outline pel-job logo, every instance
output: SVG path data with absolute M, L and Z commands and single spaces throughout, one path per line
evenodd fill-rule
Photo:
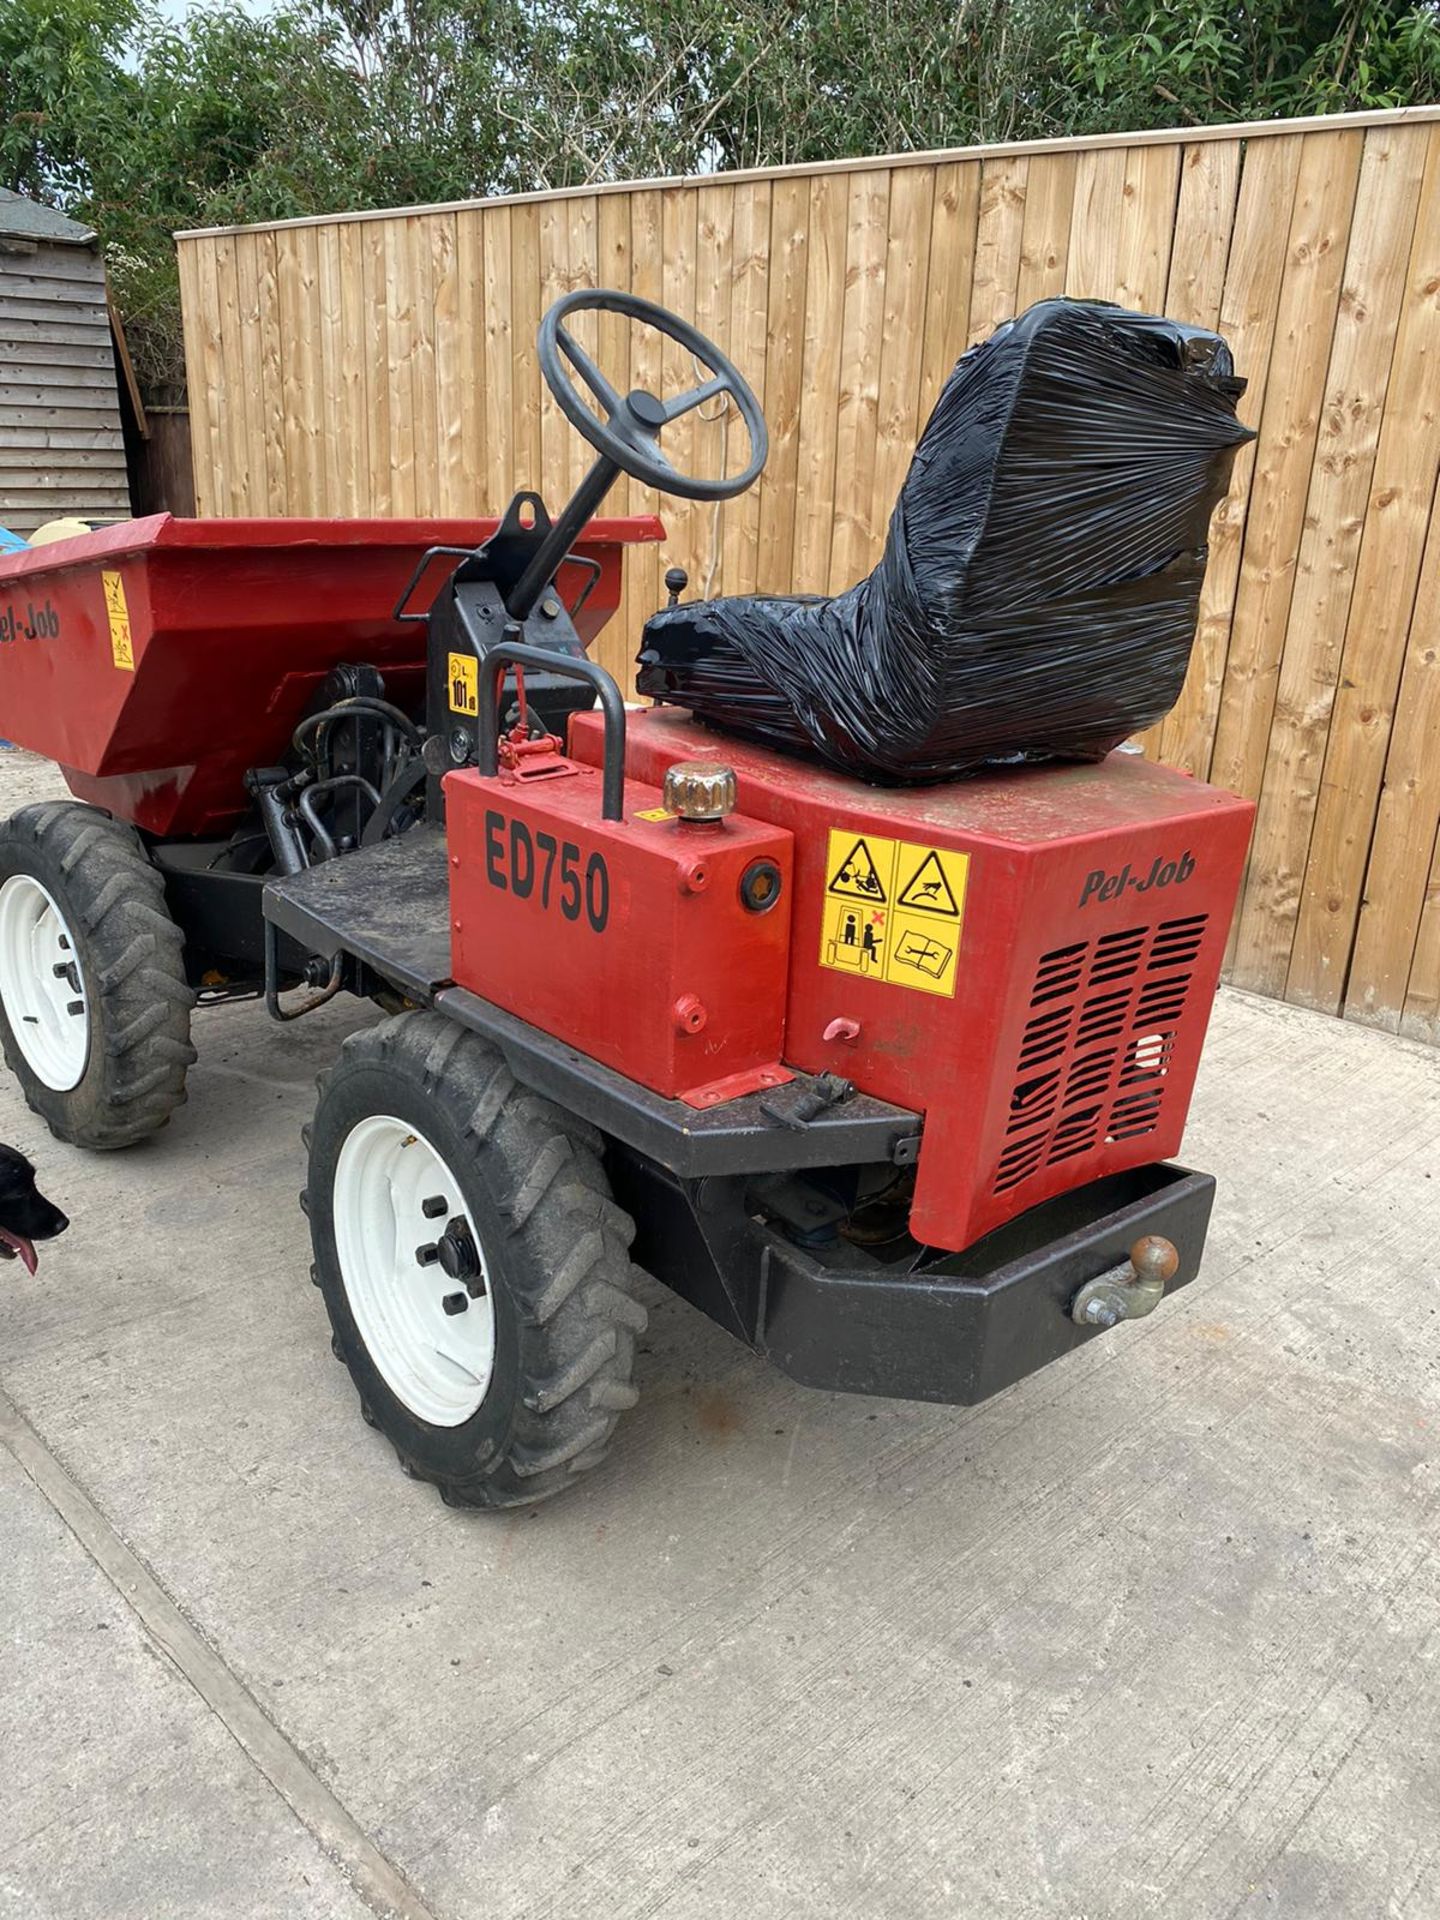
M 1167 860 L 1162 856 L 1157 856 L 1146 873 L 1136 873 L 1128 863 L 1117 872 L 1108 874 L 1104 869 L 1093 870 L 1086 876 L 1078 904 L 1083 907 L 1093 900 L 1104 902 L 1117 898 L 1128 890 L 1139 894 L 1187 881 L 1194 872 L 1196 863 L 1188 849 L 1176 859 Z
M 21 603 L 16 600 L 0 608 L 0 644 L 14 643 L 23 640 L 58 638 L 60 627 L 59 616 L 48 598 L 38 606 L 32 602 L 25 602 L 23 614 L 20 609 Z

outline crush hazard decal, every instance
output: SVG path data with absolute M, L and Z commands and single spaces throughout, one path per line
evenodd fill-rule
M 823 903 L 820 964 L 837 971 L 947 997 L 954 995 L 968 868 L 968 854 L 834 828 L 829 833 L 826 894 Z
M 135 666 L 130 622 L 123 578 L 118 572 L 103 571 L 101 575 L 114 665 L 118 670 L 134 671 Z

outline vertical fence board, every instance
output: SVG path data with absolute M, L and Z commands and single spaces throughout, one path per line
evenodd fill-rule
M 1397 128 L 1370 135 L 1362 162 L 1291 601 L 1235 963 L 1236 981 L 1279 995 L 1286 985 L 1323 759 L 1380 421 L 1385 399 L 1426 148 L 1424 128 Z
M 1333 708 L 1327 724 L 1324 762 L 1286 991 L 1287 998 L 1334 1013 L 1342 1007 L 1387 747 L 1395 722 L 1395 704 L 1440 461 L 1440 200 L 1440 132 L 1432 128 L 1388 383 L 1402 404 L 1383 409 Z
M 242 351 L 240 343 L 240 289 L 236 255 L 238 236 L 226 236 L 219 238 L 215 251 L 215 273 L 219 320 L 217 331 L 220 385 L 227 394 L 243 393 Z M 241 407 L 231 404 L 222 409 L 217 425 L 220 458 L 228 474 L 228 482 L 220 496 L 227 514 L 237 514 L 248 492 L 248 441 Z
M 596 227 L 596 277 L 598 285 L 623 291 L 630 290 L 632 274 L 631 196 L 609 195 L 598 201 Z M 633 676 L 638 627 L 630 627 L 634 610 L 627 601 L 629 580 L 622 579 L 622 599 L 617 615 L 599 636 L 594 648 L 595 658 L 624 685 Z M 630 352 L 633 328 L 620 316 L 600 315 L 596 332 L 599 360 L 621 394 L 633 388 Z M 621 478 L 607 502 L 607 510 L 618 514 L 635 511 L 631 495 L 636 489 L 627 477 Z
M 197 243 L 178 248 L 178 275 L 185 323 L 184 346 L 190 412 L 197 515 L 212 516 L 219 511 L 213 492 L 222 479 L 216 448 L 212 443 L 213 412 L 228 398 L 219 388 L 218 351 L 212 353 L 208 344 L 220 319 L 213 271 L 214 247 Z
M 1025 220 L 1029 159 L 1023 157 L 986 161 L 982 169 L 969 309 L 968 344 L 987 338 L 994 329 L 1015 314 Z
M 650 189 L 628 196 L 631 208 L 631 290 L 639 296 L 664 304 L 664 197 L 658 190 Z M 626 598 L 621 613 L 627 624 L 627 658 L 638 650 L 644 619 L 663 602 L 661 549 L 649 545 L 630 550 L 624 565 Z M 652 328 L 635 328 L 630 341 L 631 383 L 655 394 L 660 391 L 661 372 L 658 336 Z M 656 491 L 631 482 L 630 503 L 632 512 L 668 515 L 669 506 Z M 621 682 L 629 686 L 632 668 Z
M 341 436 L 326 429 L 325 418 L 343 386 L 344 342 L 341 284 L 340 229 L 332 227 L 316 229 L 317 265 L 316 335 L 317 389 L 322 414 L 317 443 L 319 496 L 325 513 L 333 515 L 343 512 L 342 457 Z
M 1426 551 L 1419 578 L 1385 765 L 1374 838 L 1365 879 L 1345 1010 L 1347 1016 L 1394 1031 L 1402 1025 L 1411 993 L 1423 993 L 1427 961 L 1422 934 L 1430 872 L 1440 825 L 1440 618 L 1440 519 L 1435 518 L 1432 498 Z
M 797 591 L 822 592 L 828 586 L 836 486 L 837 405 L 839 391 L 848 193 L 844 176 L 820 175 L 811 183 L 807 291 L 804 319 L 803 370 L 793 583 Z
M 1027 173 L 1015 309 L 1020 313 L 1037 301 L 1064 294 L 1077 173 L 1077 156 L 1073 153 L 1031 157 Z
M 366 394 L 364 260 L 364 232 L 353 224 L 339 227 L 340 361 L 338 407 L 344 428 L 333 436 L 339 441 L 341 497 L 337 512 L 349 518 L 365 513 L 370 489 L 369 422 Z
M 236 257 L 240 359 L 238 406 L 245 437 L 245 489 L 234 512 L 256 511 L 254 504 L 268 499 L 268 473 L 267 418 L 262 370 L 261 265 L 263 245 L 268 236 L 252 233 L 236 235 Z M 347 395 L 347 413 L 351 397 Z
M 733 355 L 762 398 L 771 432 L 771 461 L 757 489 L 718 510 L 621 481 L 609 509 L 662 515 L 665 543 L 627 553 L 621 607 L 597 654 L 627 684 L 644 619 L 663 600 L 662 569 L 683 564 L 693 593 L 838 589 L 862 575 L 876 558 L 915 442 L 958 355 L 1014 313 L 1056 293 L 1105 298 L 1221 330 L 1248 385 L 1239 412 L 1259 437 L 1236 458 L 1229 493 L 1214 517 L 1191 670 L 1173 712 L 1146 737 L 1147 752 L 1258 799 L 1261 811 L 1228 961 L 1238 982 L 1387 1028 L 1440 1040 L 1440 529 L 1440 108 L 1235 130 L 1211 129 L 667 183 L 189 236 L 179 246 L 198 509 L 202 513 L 464 514 L 499 510 L 520 485 L 559 505 L 592 459 L 542 386 L 533 339 L 547 301 L 581 285 L 628 287 L 693 319 Z M 693 383 L 693 366 L 648 331 L 607 316 L 575 324 L 617 383 L 664 391 Z M 705 413 L 688 421 L 669 448 L 678 465 L 709 471 L 740 459 L 734 415 Z
M 919 416 L 922 427 L 929 417 L 944 382 L 968 344 L 970 304 L 977 230 L 981 168 L 978 162 L 956 162 L 939 165 L 935 171 Z
M 414 516 L 416 509 L 415 456 L 416 400 L 413 377 L 415 350 L 415 293 L 408 221 L 387 224 L 384 268 L 387 278 L 385 386 L 389 401 L 392 511 L 402 517 Z
M 695 318 L 698 196 L 694 188 L 667 189 L 662 199 L 661 304 L 687 318 Z M 661 571 L 681 565 L 694 581 L 693 547 L 700 511 L 688 508 L 685 503 L 657 498 L 657 505 L 663 505 L 666 536 L 660 555 Z M 661 340 L 655 351 L 652 393 L 678 392 L 692 383 L 693 374 L 688 358 Z M 680 465 L 686 442 L 680 437 L 674 442 L 676 463 Z
M 1259 440 L 1256 448 L 1229 654 L 1211 767 L 1211 779 L 1254 800 L 1261 789 L 1304 514 L 1362 147 L 1359 134 L 1345 134 L 1330 142 L 1308 142 L 1301 159 L 1287 241 Z
M 896 170 L 891 184 L 876 424 L 876 446 L 870 520 L 876 557 L 913 453 L 917 435 L 927 289 L 927 243 L 933 214 L 933 181 L 921 170 Z
M 484 449 L 482 501 L 486 511 L 499 515 L 525 477 L 514 464 L 514 374 L 512 250 L 511 209 L 497 208 L 483 211 L 478 268 L 480 281 L 464 289 L 464 298 L 483 301 L 484 330 L 483 439 Z
M 1066 294 L 1076 297 L 1115 299 L 1119 273 L 1120 216 L 1125 182 L 1125 154 L 1122 148 L 1090 150 L 1078 156 L 1064 288 Z
M 1162 305 L 1165 314 L 1184 323 L 1213 329 L 1218 325 L 1239 175 L 1239 143 L 1203 142 L 1184 149 L 1180 165 L 1179 194 L 1170 249 L 1168 282 Z M 1171 713 L 1141 736 L 1148 755 L 1195 771 L 1193 745 L 1188 755 L 1184 730 L 1187 716 L 1201 711 L 1213 670 L 1198 620 L 1196 639 L 1180 699 Z
M 435 459 L 434 511 L 445 516 L 456 515 L 477 504 L 467 474 L 469 458 L 483 454 L 480 396 L 484 385 L 483 312 L 475 301 L 461 296 L 462 277 L 473 256 L 472 227 L 477 215 L 451 215 L 421 231 L 429 241 L 429 265 L 433 298 L 431 353 L 433 368 Z
M 363 303 L 366 319 L 366 404 L 370 470 L 369 511 L 384 517 L 395 512 L 391 425 L 392 419 L 388 373 L 388 320 L 389 288 L 387 276 L 387 224 L 369 223 L 362 230 Z
M 829 575 L 830 591 L 847 588 L 872 566 L 876 541 L 873 506 L 879 366 L 873 347 L 880 342 L 883 330 L 888 222 L 891 180 L 888 169 L 851 175 L 848 212 L 839 394 L 836 421 L 836 469 L 835 506 Z
M 763 410 L 768 404 L 768 330 L 771 210 L 771 187 L 767 181 L 737 188 L 735 200 L 728 350 L 731 359 L 745 370 Z M 725 592 L 753 590 L 758 578 L 761 490 L 757 486 L 725 503 L 722 512 L 722 552 L 720 578 Z M 746 433 L 735 406 L 727 402 L 724 420 L 724 471 L 738 473 L 749 456 Z
M 1233 220 L 1227 227 L 1218 325 L 1247 384 L 1237 412 L 1245 425 L 1258 430 L 1267 385 L 1277 301 L 1300 158 L 1299 138 L 1253 142 L 1241 165 L 1238 144 L 1226 148 L 1238 173 Z M 1241 449 L 1233 463 L 1229 490 L 1211 520 L 1209 560 L 1200 604 L 1194 653 L 1180 701 L 1162 724 L 1159 758 L 1201 777 L 1208 775 L 1227 666 L 1233 610 L 1255 455 L 1253 443 Z M 1190 273 L 1178 231 L 1172 259 L 1172 276 Z M 1221 250 L 1206 234 L 1206 257 L 1212 263 Z M 1215 186 L 1213 161 L 1202 193 Z M 1190 297 L 1201 297 L 1198 280 Z
M 728 351 L 731 322 L 729 267 L 734 248 L 735 194 L 709 186 L 697 194 L 693 304 L 689 314 L 700 331 Z M 688 512 L 674 514 L 673 538 L 691 582 L 691 594 L 703 598 L 728 589 L 722 584 L 724 502 L 698 504 Z M 667 435 L 667 448 L 677 467 L 683 472 L 715 474 L 724 469 L 728 405 L 723 399 L 689 411 Z M 704 378 L 698 364 L 688 352 L 667 345 L 662 351 L 665 392 L 675 393 L 692 387 Z
M 1127 156 L 1121 188 L 1115 299 L 1122 305 L 1137 311 L 1156 311 L 1163 307 L 1169 273 L 1172 241 L 1174 236 L 1182 149 L 1178 145 L 1140 147 Z
M 809 189 L 804 180 L 785 180 L 775 184 L 772 202 L 765 359 L 765 409 L 771 449 L 758 491 L 760 505 L 755 584 L 761 592 L 780 593 L 789 589 L 793 573 L 809 234 Z
M 535 341 L 542 308 L 540 210 L 534 203 L 513 208 L 511 223 L 511 269 L 512 301 L 510 348 L 512 363 L 512 426 L 510 474 L 505 499 L 512 490 L 542 488 L 541 385 Z

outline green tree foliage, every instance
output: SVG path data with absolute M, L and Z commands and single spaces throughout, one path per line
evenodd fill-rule
M 1162 9 L 1149 0 L 1093 0 L 1075 11 L 1066 41 L 1067 72 L 1074 85 L 1072 125 L 1076 131 L 1213 123 L 1407 105 L 1434 100 L 1440 92 L 1440 12 L 1434 4 L 1397 4 L 1395 0 L 1287 0 L 1258 0 L 1241 7 L 1218 0 L 1188 0 Z
M 1225 121 L 1426 101 L 1440 94 L 1440 0 L 970 0 L 281 0 L 277 10 L 253 15 L 224 0 L 167 23 L 142 0 L 0 0 L 0 182 L 62 206 L 100 231 L 143 379 L 152 390 L 179 379 L 179 332 L 172 235 L 179 228 L 648 176 L 1078 132 Z

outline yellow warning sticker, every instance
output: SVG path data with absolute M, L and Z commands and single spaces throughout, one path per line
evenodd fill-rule
M 452 712 L 475 718 L 478 714 L 478 660 L 472 655 L 450 652 L 448 656 L 448 690 L 449 706 Z
M 637 811 L 633 818 L 649 822 L 665 822 L 678 817 L 674 812 L 663 807 Z
M 820 964 L 834 970 L 946 997 L 954 996 L 968 869 L 968 854 L 834 828 L 829 833 L 826 897 L 823 905 Z
M 103 571 L 101 577 L 106 607 L 113 661 L 116 668 L 133 672 L 135 667 L 130 623 L 123 579 L 119 572 Z

